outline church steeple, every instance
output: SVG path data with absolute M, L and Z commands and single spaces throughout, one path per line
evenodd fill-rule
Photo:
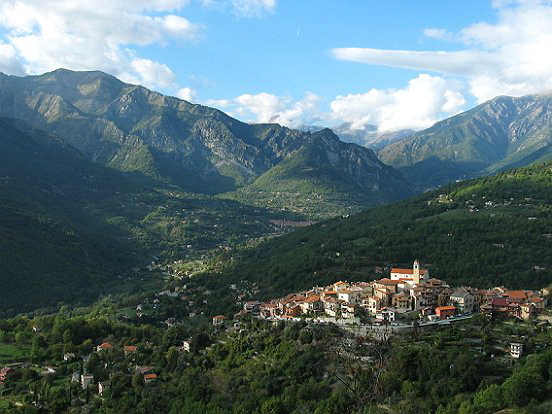
M 420 264 L 418 259 L 417 258 L 414 262 L 413 267 L 413 281 L 416 283 L 420 283 Z

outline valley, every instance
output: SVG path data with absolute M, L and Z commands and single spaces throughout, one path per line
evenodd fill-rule
M 494 413 L 494 409 L 535 406 L 544 413 L 551 402 L 538 393 L 517 395 L 514 388 L 532 386 L 530 377 L 548 385 L 549 377 L 532 365 L 549 364 L 550 310 L 543 306 L 524 313 L 525 307 L 550 300 L 552 232 L 552 165 L 546 161 L 547 117 L 516 133 L 518 137 L 534 134 L 517 149 L 499 150 L 493 137 L 514 128 L 517 117 L 509 113 L 546 104 L 546 98 L 498 99 L 420 132 L 378 137 L 377 152 L 342 140 L 330 128 L 307 132 L 269 124 L 245 124 L 215 110 L 122 82 L 104 73 L 60 70 L 34 77 L 0 76 L 0 233 L 1 295 L 0 310 L 0 412 L 124 412 L 158 410 L 165 412 L 303 412 L 436 413 L 441 414 Z M 459 151 L 453 144 L 441 153 L 415 158 L 419 147 L 425 155 L 433 144 L 418 146 L 436 131 L 471 143 L 475 139 L 465 134 L 485 119 L 487 133 L 473 133 L 495 152 L 477 153 L 466 145 L 463 159 L 448 156 Z M 409 287 L 393 278 L 393 269 L 409 266 L 417 256 L 442 283 L 433 295 L 435 278 Z M 477 313 L 459 309 L 453 297 L 479 298 Z M 511 344 L 522 344 L 523 358 L 511 356 Z M 443 366 L 436 371 L 427 370 L 437 357 Z M 523 301 L 510 301 L 518 292 L 529 292 Z M 500 129 L 483 116 L 501 120 Z M 441 392 L 434 387 L 436 381 L 447 385 Z

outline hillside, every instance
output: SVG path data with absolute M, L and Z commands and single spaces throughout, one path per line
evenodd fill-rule
M 128 271 L 132 268 L 150 263 L 157 256 L 164 260 L 196 258 L 213 249 L 263 236 L 274 231 L 269 221 L 283 216 L 263 209 L 245 206 L 231 200 L 217 200 L 207 196 L 188 194 L 132 174 L 124 174 L 104 167 L 89 160 L 64 140 L 17 120 L 0 118 L 0 232 L 2 239 L 0 254 L 2 288 L 0 292 L 0 312 L 21 311 L 64 302 L 88 302 L 122 281 L 115 277 L 122 273 L 139 278 L 139 274 Z
M 20 77 L 0 75 L 0 116 L 20 119 L 36 127 L 60 137 L 83 153 L 91 161 L 126 172 L 131 171 L 164 183 L 178 186 L 183 191 L 206 194 L 231 192 L 250 183 L 292 155 L 311 139 L 312 133 L 289 129 L 275 124 L 247 124 L 234 119 L 215 109 L 163 95 L 140 86 L 127 84 L 103 72 L 76 72 L 61 69 L 39 76 Z M 401 189 L 387 188 L 394 178 L 385 176 L 389 170 L 394 177 L 395 171 L 386 168 L 372 175 L 382 176 L 382 181 L 376 184 L 383 190 L 373 198 L 368 187 L 361 189 L 366 200 L 384 198 L 389 190 L 389 198 L 394 199 Z M 373 161 L 363 165 L 362 158 L 357 167 L 367 175 L 372 174 Z M 310 163 L 315 176 L 317 169 L 323 170 L 325 165 Z M 272 188 L 263 188 L 263 192 L 271 193 Z M 355 196 L 349 193 L 344 195 L 351 199 Z M 408 197 L 410 190 L 401 195 Z M 262 199 L 253 201 L 262 204 Z
M 378 153 L 383 161 L 402 170 L 410 181 L 424 188 L 433 187 L 457 180 L 496 172 L 527 165 L 537 161 L 544 161 L 552 158 L 552 95 L 530 95 L 518 98 L 501 96 L 484 103 L 468 111 L 440 122 L 401 141 L 388 145 Z
M 331 130 L 326 129 L 313 134 L 304 145 L 290 156 L 260 176 L 251 184 L 237 191 L 232 197 L 244 202 L 295 212 L 316 219 L 331 217 L 338 213 L 343 215 L 357 213 L 367 206 L 373 206 L 398 200 L 414 193 L 410 185 L 399 172 L 383 164 L 372 151 L 354 144 L 343 143 Z
M 101 199 L 111 189 L 116 189 L 125 184 L 124 180 L 87 160 L 71 146 L 43 132 L 13 120 L 0 119 L 0 232 L 2 236 L 0 255 L 2 286 L 0 293 L 0 311 L 28 309 L 54 304 L 60 301 L 69 301 L 78 296 L 82 301 L 96 296 L 108 279 L 108 269 L 114 271 L 131 263 L 124 248 L 112 238 L 108 231 L 104 234 L 92 231 L 73 220 L 79 213 L 77 209 L 92 198 Z
M 429 266 L 433 276 L 447 280 L 453 285 L 465 284 L 483 287 L 504 284 L 512 287 L 539 288 L 552 282 L 552 259 L 548 253 L 552 247 L 552 164 L 538 164 L 533 166 L 456 184 L 390 206 L 374 208 L 352 217 L 331 220 L 264 243 L 254 249 L 246 251 L 228 270 L 229 275 L 238 272 L 240 277 L 256 282 L 264 289 L 263 294 L 272 297 L 316 285 L 322 285 L 339 279 L 368 280 L 376 277 L 374 267 L 383 265 L 410 264 L 416 257 Z

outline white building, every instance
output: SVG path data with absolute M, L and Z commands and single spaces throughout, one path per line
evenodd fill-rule
M 81 385 L 81 386 L 83 389 L 87 389 L 89 386 L 93 384 L 94 380 L 94 376 L 91 374 L 82 374 L 80 379 Z
M 391 280 L 399 280 L 403 279 L 408 280 L 412 280 L 413 284 L 418 285 L 421 281 L 425 281 L 429 280 L 429 271 L 426 269 L 420 269 L 420 262 L 416 259 L 413 264 L 413 269 L 396 268 L 392 268 L 390 276 Z
M 517 359 L 520 358 L 523 352 L 523 344 L 519 343 L 511 343 L 510 346 L 510 356 Z

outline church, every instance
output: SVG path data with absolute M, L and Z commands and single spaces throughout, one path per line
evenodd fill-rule
M 415 286 L 423 282 L 427 282 L 429 279 L 429 270 L 425 269 L 420 269 L 420 262 L 416 259 L 413 264 L 413 269 L 396 268 L 392 268 L 390 274 L 391 280 L 402 280 L 408 282 Z

